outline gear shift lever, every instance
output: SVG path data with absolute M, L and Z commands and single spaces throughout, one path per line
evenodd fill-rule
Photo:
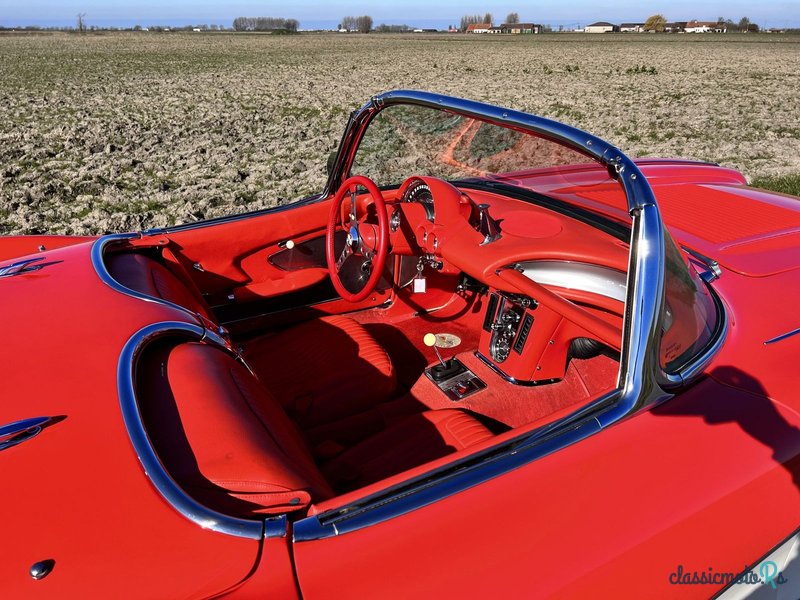
M 437 382 L 449 379 L 467 370 L 458 360 L 452 358 L 445 361 L 442 357 L 438 349 L 439 339 L 434 333 L 427 333 L 423 339 L 424 344 L 433 349 L 438 359 L 440 364 L 434 366 L 429 369 L 430 376 L 433 381 Z

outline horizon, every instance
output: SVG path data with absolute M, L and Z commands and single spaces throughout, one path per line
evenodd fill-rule
M 635 2 L 631 0 L 598 3 L 587 0 L 575 0 L 567 6 L 525 7 L 506 0 L 473 1 L 443 0 L 435 7 L 420 0 L 408 0 L 401 5 L 390 3 L 376 4 L 360 0 L 324 2 L 317 0 L 301 0 L 290 7 L 282 3 L 235 0 L 219 6 L 208 0 L 174 0 L 163 3 L 147 0 L 134 4 L 126 0 L 68 0 L 64 2 L 49 0 L 30 0 L 23 5 L 0 0 L 0 26 L 8 28 L 29 26 L 48 27 L 74 27 L 78 13 L 85 13 L 86 26 L 129 28 L 139 24 L 143 27 L 153 26 L 222 25 L 230 29 L 234 18 L 263 16 L 296 19 L 304 30 L 334 30 L 345 15 L 370 15 L 375 25 L 407 25 L 411 27 L 445 29 L 450 25 L 458 26 L 462 16 L 492 12 L 494 25 L 501 24 L 509 12 L 518 12 L 521 21 L 571 29 L 583 27 L 597 21 L 606 21 L 616 24 L 627 22 L 645 22 L 650 15 L 662 14 L 670 21 L 716 21 L 719 16 L 737 22 L 744 16 L 763 27 L 800 28 L 800 1 L 770 0 L 754 5 L 743 0 L 709 1 L 699 4 L 688 0 Z

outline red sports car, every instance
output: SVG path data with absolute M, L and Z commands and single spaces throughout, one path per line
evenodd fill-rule
M 1 597 L 205 598 L 694 597 L 797 597 L 800 511 L 800 395 L 796 390 L 800 329 L 800 203 L 799 199 L 750 188 L 741 173 L 713 164 L 661 159 L 632 160 L 603 140 L 560 123 L 508 109 L 419 91 L 394 91 L 377 96 L 351 115 L 322 193 L 274 209 L 155 230 L 98 237 L 23 236 L 0 239 L 0 294 L 2 305 L 0 460 L 3 553 L 0 568 Z

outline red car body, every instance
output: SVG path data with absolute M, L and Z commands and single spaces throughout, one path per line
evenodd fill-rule
M 514 464 L 483 473 L 445 493 L 434 492 L 413 506 L 327 535 L 324 516 L 453 463 L 449 456 L 313 505 L 305 515 L 268 514 L 254 520 L 264 535 L 236 535 L 186 517 L 163 495 L 131 441 L 131 430 L 120 408 L 120 360 L 130 339 L 152 324 L 170 322 L 209 329 L 208 323 L 170 304 L 126 294 L 100 278 L 94 261 L 107 238 L 15 237 L 0 240 L 0 268 L 40 259 L 1 279 L 3 311 L 1 426 L 44 415 L 51 418 L 30 437 L 0 451 L 4 547 L 0 576 L 4 597 L 230 598 L 589 597 L 707 597 L 725 588 L 723 579 L 704 585 L 677 585 L 676 572 L 742 572 L 790 537 L 800 525 L 800 397 L 796 390 L 800 335 L 781 337 L 800 328 L 792 303 L 800 297 L 800 206 L 799 199 L 750 188 L 740 173 L 714 165 L 651 159 L 635 162 L 653 191 L 666 226 L 677 244 L 716 261 L 721 275 L 712 283 L 728 317 L 724 342 L 692 384 L 594 434 L 544 453 L 521 444 L 512 454 Z M 171 247 L 207 297 L 234 294 L 237 299 L 275 297 L 312 286 L 327 276 L 325 270 L 307 269 L 287 275 L 269 262 L 252 258 L 281 251 L 287 240 L 308 240 L 324 234 L 333 192 L 314 201 L 189 228 L 159 231 L 112 242 L 130 249 Z M 579 194 L 563 186 L 564 166 L 531 172 L 506 175 L 518 186 L 617 221 L 626 217 L 623 193 L 606 185 L 608 173 L 587 169 Z M 339 299 L 315 306 L 315 314 L 383 310 L 395 315 L 449 303 L 453 292 L 431 275 L 424 301 L 389 287 L 356 306 Z M 570 243 L 561 251 L 627 270 L 627 247 L 598 244 L 596 237 L 556 216 Z M 494 218 L 503 226 L 548 227 L 541 208 L 526 222 L 518 205 L 498 192 L 468 189 L 475 202 L 491 203 Z M 494 258 L 463 249 L 456 234 L 440 243 L 456 256 L 446 267 L 492 281 Z M 498 262 L 507 263 L 537 255 L 534 242 L 515 247 L 495 245 Z M 271 324 L 308 319 L 308 308 L 293 307 L 271 316 Z M 514 429 L 482 445 L 483 451 L 519 434 Z M 50 561 L 45 578 L 33 578 L 31 568 L 42 561 Z M 543 418 L 539 426 L 551 424 L 573 408 Z M 382 192 L 390 207 L 399 202 L 396 192 Z

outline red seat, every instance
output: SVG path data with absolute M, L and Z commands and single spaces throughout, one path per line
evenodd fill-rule
M 295 421 L 305 430 L 364 410 L 389 398 L 396 388 L 396 373 L 388 354 L 361 325 L 349 317 L 329 316 L 306 322 L 278 333 L 257 338 L 245 344 L 244 357 L 260 380 L 274 395 Z
M 366 409 L 389 398 L 396 388 L 396 374 L 388 354 L 360 324 L 346 316 L 331 316 L 309 321 L 276 333 L 255 338 L 245 344 L 245 358 L 256 374 L 303 429 L 317 426 Z M 108 256 L 107 266 L 112 276 L 121 284 L 146 295 L 176 303 L 215 322 L 211 310 L 192 282 L 182 280 L 172 271 L 157 261 L 143 254 L 123 253 Z
M 207 344 L 192 342 L 172 347 L 158 347 L 146 353 L 138 367 L 137 393 L 140 407 L 150 438 L 167 470 L 188 493 L 209 506 L 239 516 L 302 510 L 310 504 L 330 498 L 339 492 L 353 489 L 480 442 L 492 435 L 483 425 L 462 411 L 450 409 L 413 415 L 347 450 L 319 470 L 297 429 L 275 399 L 243 365 L 221 349 Z
M 322 466 L 322 470 L 330 484 L 339 492 L 345 492 L 365 486 L 393 475 L 482 442 L 494 436 L 487 428 L 468 414 L 458 409 L 443 409 L 424 412 L 410 416 L 343 452 Z

